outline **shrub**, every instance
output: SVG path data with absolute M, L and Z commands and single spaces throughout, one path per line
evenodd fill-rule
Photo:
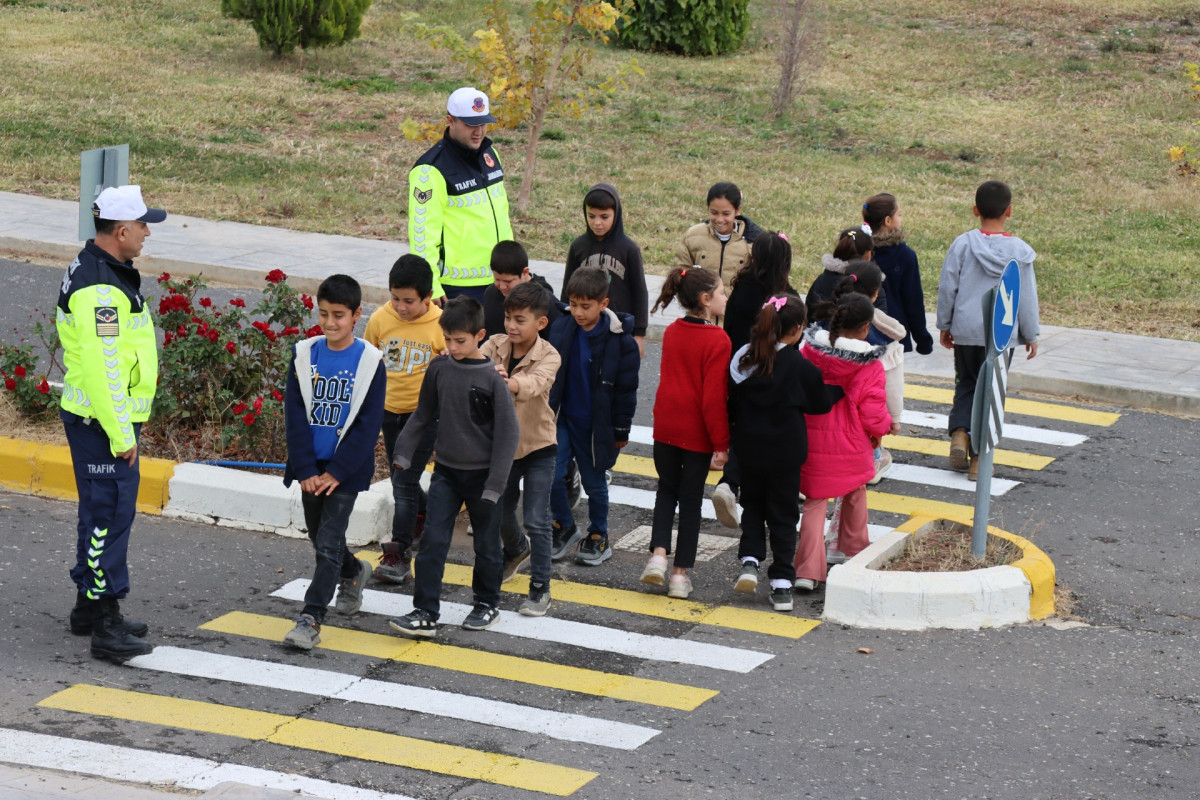
M 0 345 L 0 380 L 15 409 L 22 415 L 35 422 L 46 422 L 54 419 L 59 407 L 60 389 L 50 386 L 47 375 L 34 375 L 37 359 L 28 345 Z M 57 336 L 53 326 L 44 326 L 39 322 L 34 328 L 41 334 L 53 335 L 52 345 L 43 335 L 43 340 L 50 348 L 57 347 Z
M 278 462 L 286 459 L 282 401 L 292 345 L 307 334 L 300 328 L 314 301 L 286 284 L 286 274 L 275 269 L 266 276 L 267 285 L 259 304 L 247 311 L 245 301 L 237 297 L 220 307 L 202 293 L 206 283 L 201 279 L 174 280 L 165 273 L 157 279 L 166 292 L 152 309 L 163 335 L 158 388 L 147 434 L 176 450 L 169 456 L 187 461 L 199 454 L 219 453 L 231 457 L 252 455 L 253 461 Z
M 654 51 L 663 50 L 691 56 L 715 55 L 735 50 L 741 47 L 749 27 L 748 0 L 637 0 L 620 35 L 620 42 L 636 49 Z
M 303 49 L 341 45 L 356 38 L 360 34 L 361 22 L 371 4 L 371 0 L 221 0 L 222 14 L 227 17 L 248 20 L 258 36 L 260 47 L 279 56 L 290 53 L 298 46 Z

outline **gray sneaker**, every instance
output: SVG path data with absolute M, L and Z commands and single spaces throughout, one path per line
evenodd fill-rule
M 284 636 L 283 642 L 303 650 L 310 650 L 321 641 L 319 633 L 321 625 L 310 614 L 302 614 L 294 620 L 296 626 Z
M 506 556 L 504 559 L 502 577 L 502 583 L 507 582 L 512 579 L 519 570 L 530 560 L 531 554 L 531 549 L 526 539 L 525 547 L 523 551 L 519 554 L 510 558 Z
M 528 595 L 519 608 L 519 613 L 524 616 L 535 617 L 545 616 L 550 605 L 550 595 L 549 586 L 545 584 L 531 584 Z
M 753 594 L 756 592 L 759 576 L 759 567 L 755 562 L 747 562 L 743 563 L 739 577 L 735 585 L 735 591 L 740 593 Z
M 362 559 L 356 558 L 355 560 L 358 566 L 358 572 L 354 577 L 340 579 L 335 605 L 335 609 L 340 613 L 351 614 L 356 612 L 362 607 L 362 597 L 366 582 L 372 571 L 369 563 Z

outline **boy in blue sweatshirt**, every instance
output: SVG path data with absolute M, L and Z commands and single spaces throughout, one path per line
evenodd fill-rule
M 951 468 L 968 472 L 969 479 L 976 480 L 978 459 L 971 451 L 970 438 L 971 415 L 978 376 L 986 358 L 985 318 L 982 309 L 982 299 L 987 291 L 997 285 L 1004 269 L 1011 260 L 1017 260 L 1020 277 L 1020 297 L 1015 335 L 1018 342 L 1024 345 L 1030 359 L 1036 356 L 1040 329 L 1037 289 L 1033 266 L 1036 254 L 1030 245 L 1003 229 L 1012 212 L 1012 191 L 1001 181 L 986 181 L 977 188 L 973 212 L 980 220 L 980 227 L 960 235 L 948 250 L 941 273 L 937 309 L 937 326 L 942 346 L 954 349 L 955 371 L 955 392 L 948 427 L 951 438 L 949 461 Z
M 353 277 L 334 274 L 321 283 L 317 293 L 319 321 L 325 335 L 297 342 L 289 365 L 284 404 L 288 457 L 284 477 L 286 487 L 299 480 L 307 532 L 315 551 L 316 564 L 303 611 L 295 620 L 295 626 L 284 638 L 285 643 L 308 651 L 321 641 L 319 633 L 328 605 L 338 588 L 336 610 L 349 615 L 361 608 L 363 587 L 372 570 L 366 561 L 355 558 L 346 546 L 346 530 L 358 493 L 369 489 L 375 469 L 375 447 L 382 421 L 387 378 L 379 349 L 354 336 L 354 328 L 361 315 L 361 288 Z
M 634 317 L 630 314 L 615 312 L 608 308 L 609 276 L 602 268 L 585 267 L 573 272 L 564 291 L 569 300 L 569 312 L 553 324 L 548 338 L 563 360 L 550 393 L 550 405 L 557 415 L 557 455 L 551 501 L 553 521 L 552 560 L 565 558 L 578 542 L 577 563 L 598 566 L 613 555 L 608 539 L 608 489 L 606 471 L 614 466 L 619 450 L 627 444 L 636 407 L 640 354 L 633 335 Z M 574 522 L 566 485 L 567 465 L 574 458 L 588 496 L 589 514 L 588 536 L 585 540 Z

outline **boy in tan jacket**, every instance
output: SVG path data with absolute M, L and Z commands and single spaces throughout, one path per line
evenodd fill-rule
M 561 363 L 560 354 L 538 333 L 547 326 L 551 297 L 538 284 L 522 283 L 511 289 L 504 301 L 505 333 L 492 336 L 479 350 L 483 356 L 492 358 L 513 396 L 520 433 L 515 457 L 501 502 L 501 530 L 504 552 L 504 580 L 508 581 L 527 560 L 531 563 L 529 595 L 518 610 L 525 616 L 545 616 L 550 604 L 551 544 L 550 495 L 557 453 L 557 430 L 555 416 L 549 404 L 549 394 Z M 516 511 L 524 478 L 523 533 L 517 520 Z

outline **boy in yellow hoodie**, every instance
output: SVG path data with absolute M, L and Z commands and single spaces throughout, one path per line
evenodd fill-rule
M 387 388 L 382 429 L 391 475 L 395 505 L 392 527 L 392 540 L 382 544 L 383 557 L 373 573 L 376 580 L 397 584 L 402 583 L 411 575 L 411 547 L 423 524 L 426 496 L 418 482 L 432 454 L 437 433 L 436 424 L 426 427 L 409 469 L 397 469 L 393 463 L 394 448 L 398 435 L 416 409 L 420 388 L 430 361 L 447 350 L 439 320 L 443 311 L 431 302 L 432 272 L 427 260 L 408 253 L 396 261 L 389 273 L 390 302 L 376 310 L 367 322 L 364 339 L 382 352 L 387 375 Z

